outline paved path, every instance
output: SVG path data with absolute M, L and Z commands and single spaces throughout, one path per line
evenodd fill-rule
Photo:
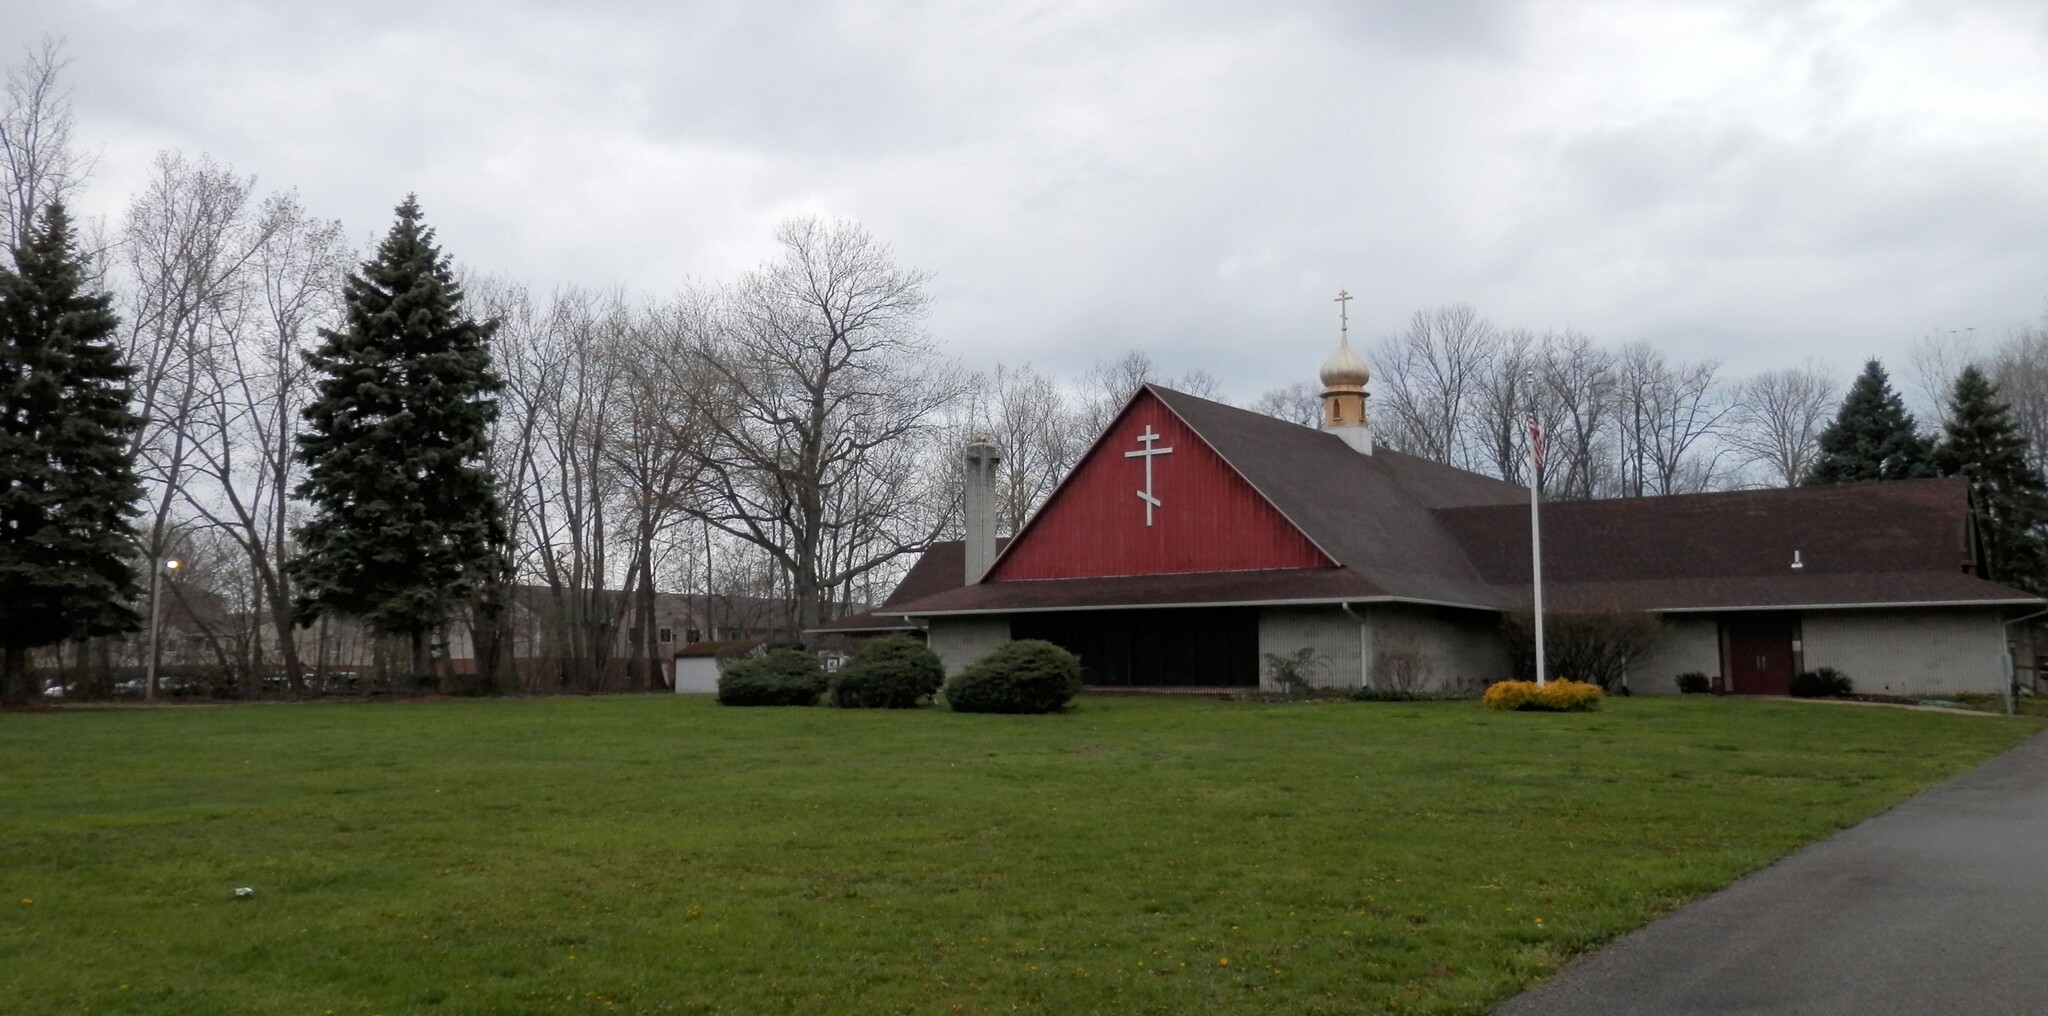
M 1822 841 L 1621 939 L 1495 1010 L 1495 1016 L 1577 1016 L 1693 1014 L 1799 1014 L 1803 1016 L 1882 1016 L 2048 1014 L 2048 732 L 1971 772 L 1934 788 L 1869 821 Z

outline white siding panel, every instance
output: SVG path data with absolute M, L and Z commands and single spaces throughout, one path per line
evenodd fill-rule
M 1890 694 L 1999 693 L 2003 683 L 2003 626 L 1995 609 L 1904 609 L 1805 613 L 1801 623 L 1805 668 L 1833 667 L 1851 678 L 1857 691 Z
M 1327 687 L 1359 687 L 1362 679 L 1359 621 L 1338 607 L 1271 607 L 1259 611 L 1260 684 L 1263 689 L 1274 690 L 1263 658 L 1268 654 L 1283 655 L 1312 647 L 1324 668 L 1314 683 Z
M 1712 618 L 1681 615 L 1667 619 L 1663 632 L 1649 650 L 1630 666 L 1627 685 L 1634 694 L 1678 694 L 1676 675 L 1691 672 L 1704 673 L 1711 679 L 1717 679 L 1721 670 L 1718 621 Z
M 710 657 L 680 657 L 675 660 L 676 677 L 674 690 L 679 694 L 715 693 L 720 672 L 718 661 Z
M 1369 608 L 1371 651 L 1375 666 L 1385 653 L 1416 652 L 1426 663 L 1428 671 L 1424 686 L 1431 689 L 1476 688 L 1513 676 L 1499 614 L 1404 604 L 1382 604 Z M 1374 687 L 1387 687 L 1386 675 L 1373 674 Z
M 969 664 L 979 659 L 1011 639 L 1009 617 L 999 616 L 935 617 L 930 619 L 927 635 L 929 647 L 939 656 L 949 676 L 957 674 Z

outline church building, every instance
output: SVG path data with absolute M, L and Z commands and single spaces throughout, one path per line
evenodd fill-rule
M 880 608 L 825 627 L 843 632 L 920 628 L 952 673 L 1009 639 L 1047 639 L 1079 654 L 1090 686 L 1256 687 L 1269 681 L 1263 657 L 1314 648 L 1320 683 L 1332 686 L 1474 688 L 1512 675 L 1502 617 L 1532 605 L 1529 489 L 1375 445 L 1367 409 L 1368 368 L 1344 341 L 1322 369 L 1323 425 L 1313 429 L 1149 384 L 1135 393 L 1037 513 L 1009 541 L 996 540 L 989 494 L 999 450 L 981 441 L 967 447 L 967 540 L 933 547 Z M 1795 672 L 1833 666 L 1865 693 L 1999 692 L 2007 677 L 2009 621 L 2044 607 L 2041 598 L 1982 579 L 1967 482 L 1952 478 L 1544 504 L 1541 537 L 1546 610 L 1643 610 L 1665 621 L 1657 641 L 1630 669 L 1632 692 L 1676 692 L 1678 674 L 1705 673 L 1722 692 L 1785 695 Z

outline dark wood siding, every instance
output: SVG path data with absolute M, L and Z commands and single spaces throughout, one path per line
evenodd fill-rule
M 990 575 L 992 581 L 1297 568 L 1333 565 L 1310 541 L 1154 396 L 1142 394 L 1027 527 Z M 1148 428 L 1160 437 L 1151 445 L 1174 450 L 1152 458 L 1152 493 L 1160 502 L 1147 526 L 1146 503 L 1136 494 L 1145 487 L 1145 460 L 1125 456 L 1146 446 L 1139 439 Z
M 1042 639 L 1062 646 L 1081 657 L 1084 683 L 1095 686 L 1253 687 L 1259 682 L 1257 613 L 1253 608 L 1194 608 L 1178 609 L 1021 613 L 1010 618 L 1013 639 Z

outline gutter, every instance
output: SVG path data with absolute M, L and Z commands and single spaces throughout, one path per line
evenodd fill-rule
M 1370 631 L 1367 618 L 1354 610 L 1350 602 L 1339 602 L 1340 608 L 1358 621 L 1360 644 L 1360 688 L 1372 687 L 1370 661 Z
M 1072 604 L 1049 606 L 980 608 L 940 610 L 900 615 L 907 619 L 1027 613 L 1191 608 L 1196 607 L 1243 607 L 1333 605 L 1380 603 L 1404 603 L 1497 613 L 1521 608 L 1398 596 L 1300 598 L 1222 601 L 1190 601 L 1135 604 Z M 1656 606 L 1624 608 L 1652 614 L 1726 613 L 1802 610 L 1848 610 L 1914 608 L 1950 608 L 2003 606 L 2034 606 L 2043 603 L 2039 597 L 1977 600 L 1927 600 L 1882 602 L 1762 604 L 1674 607 Z

